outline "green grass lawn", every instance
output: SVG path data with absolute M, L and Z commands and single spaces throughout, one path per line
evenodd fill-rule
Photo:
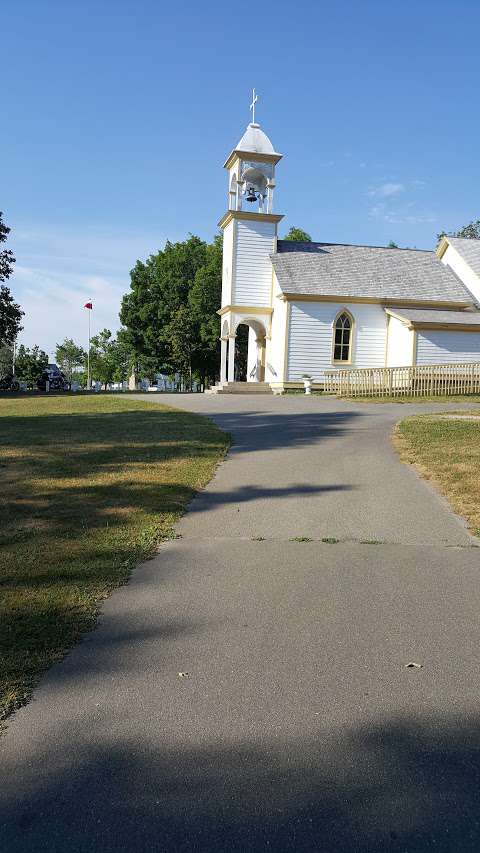
M 398 425 L 396 431 L 396 442 L 403 461 L 414 464 L 426 479 L 431 479 L 448 499 L 455 511 L 466 519 L 474 535 L 480 536 L 480 420 L 450 419 L 453 414 L 449 412 L 448 417 L 440 415 L 419 415 L 407 418 Z M 468 414 L 480 416 L 480 410 L 469 412 L 464 411 L 457 413 L 463 417 Z
M 125 583 L 134 565 L 153 553 L 159 541 L 172 535 L 172 527 L 196 492 L 208 483 L 228 444 L 228 438 L 207 419 L 156 404 L 118 397 L 61 395 L 0 400 L 0 720 L 27 701 L 41 673 L 62 655 L 94 622 L 101 602 L 117 585 Z

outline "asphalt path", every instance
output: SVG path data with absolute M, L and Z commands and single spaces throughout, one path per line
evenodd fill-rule
M 480 850 L 480 667 L 480 550 L 463 523 L 429 485 L 399 461 L 390 441 L 395 421 L 411 413 L 461 408 L 454 404 L 413 405 L 348 403 L 320 397 L 164 395 L 148 399 L 206 414 L 233 435 L 233 447 L 208 487 L 196 498 L 177 528 L 179 538 L 169 542 L 106 602 L 98 628 L 47 674 L 31 703 L 14 716 L 0 745 L 0 851 L 111 852 L 119 851 L 319 851 L 358 853 Z

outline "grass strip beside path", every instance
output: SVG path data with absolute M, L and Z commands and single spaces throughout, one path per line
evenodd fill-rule
M 396 428 L 395 441 L 403 461 L 414 464 L 424 477 L 433 481 L 440 491 L 449 501 L 455 511 L 467 520 L 469 527 L 474 535 L 480 536 L 480 420 L 467 420 L 468 415 L 480 417 L 480 410 L 469 412 L 463 411 L 458 413 L 459 419 L 454 418 L 455 413 L 412 416 L 400 422 Z
M 0 720 L 27 701 L 41 673 L 62 655 L 95 621 L 101 601 L 119 584 L 125 583 L 135 564 L 152 554 L 160 540 L 172 536 L 172 528 L 198 489 L 206 486 L 228 445 L 228 438 L 207 419 L 156 404 L 108 396 L 61 396 L 0 400 Z

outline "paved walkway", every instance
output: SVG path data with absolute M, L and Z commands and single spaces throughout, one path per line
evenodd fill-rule
M 480 553 L 460 520 L 415 472 L 398 461 L 389 439 L 394 422 L 420 406 L 350 404 L 314 397 L 205 397 L 199 395 L 161 399 L 211 416 L 234 436 L 234 446 L 209 487 L 195 501 L 177 529 L 182 538 L 168 543 L 107 601 L 99 627 L 45 678 L 32 703 L 15 716 L 0 747 L 1 850 L 112 853 L 119 851 L 311 851 L 370 853 L 389 851 L 479 851 L 480 711 Z M 338 538 L 338 544 L 321 543 L 321 538 Z M 445 404 L 420 409 L 449 409 Z M 298 536 L 317 541 L 289 541 Z

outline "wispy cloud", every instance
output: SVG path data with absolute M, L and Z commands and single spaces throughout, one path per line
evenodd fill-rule
M 385 222 L 399 225 L 403 224 L 414 225 L 433 223 L 437 222 L 437 215 L 428 212 L 422 213 L 411 213 L 412 203 L 409 203 L 398 209 L 393 209 L 384 202 L 380 202 L 369 208 L 369 217 L 374 218 L 381 219 Z
M 386 182 L 374 187 L 370 188 L 367 194 L 371 197 L 385 198 L 397 195 L 405 191 L 405 185 L 401 183 Z
M 75 230 L 51 225 L 40 228 L 16 227 L 9 242 L 17 258 L 16 269 L 9 283 L 16 299 L 20 302 L 25 314 L 20 341 L 30 346 L 37 343 L 52 356 L 56 343 L 68 336 L 85 345 L 87 332 L 87 317 L 83 305 L 91 298 L 95 307 L 92 313 L 92 334 L 107 326 L 114 333 L 119 327 L 118 315 L 122 297 L 129 287 L 129 272 L 139 258 L 143 259 L 163 246 L 164 240 L 153 234 L 136 234 L 131 231 L 119 232 L 92 228 Z

